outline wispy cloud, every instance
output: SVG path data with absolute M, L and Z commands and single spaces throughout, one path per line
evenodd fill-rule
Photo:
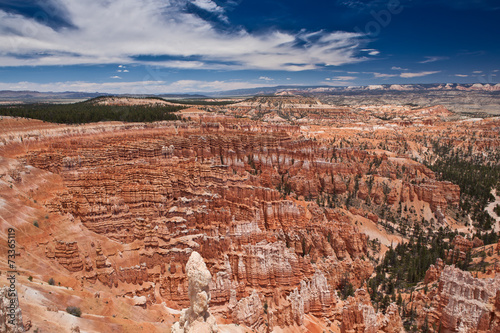
M 407 68 L 403 68 L 395 66 L 394 66 L 390 69 L 395 70 L 405 71 L 409 70 Z
M 262 76 L 258 78 L 260 79 L 259 80 L 269 81 L 273 81 L 275 79 L 269 78 L 271 77 Z
M 224 18 L 224 9 L 212 0 L 150 0 L 146 1 L 126 0 L 63 0 L 57 3 L 63 6 L 68 20 L 72 28 L 54 29 L 34 19 L 0 10 L 0 64 L 7 66 L 68 65 L 85 64 L 118 64 L 145 63 L 161 66 L 178 68 L 257 69 L 299 71 L 359 62 L 379 53 L 375 49 L 367 49 L 367 56 L 359 56 L 362 34 L 342 31 L 306 31 L 292 32 L 273 30 L 260 34 L 247 31 L 243 27 L 231 25 L 225 30 L 221 30 L 211 21 L 187 9 L 188 4 Z M 143 55 L 158 57 L 169 60 L 155 61 L 136 60 Z
M 375 78 L 387 78 L 399 76 L 396 74 L 391 74 L 381 73 L 373 72 L 375 73 L 371 73 L 373 74 Z
M 484 72 L 482 71 L 476 70 L 478 71 L 473 71 L 473 74 L 481 74 Z
M 426 58 L 425 60 L 418 62 L 422 64 L 445 60 L 449 59 L 449 57 L 439 56 L 428 56 L 424 57 Z
M 221 16 L 224 12 L 224 9 L 216 4 L 214 1 L 210 0 L 190 0 L 191 3 L 200 8 L 206 11 L 214 13 L 221 14 Z
M 121 79 L 121 77 L 119 76 L 112 76 L 109 78 L 116 79 Z
M 425 71 L 421 72 L 407 73 L 402 73 L 401 72 L 400 77 L 404 78 L 408 78 L 421 77 L 430 75 L 438 73 L 440 73 L 440 71 Z
M 353 76 L 337 76 L 332 78 L 327 78 L 324 80 L 331 81 L 351 81 L 357 79 L 357 77 Z
M 462 74 L 455 74 L 455 76 L 464 78 L 469 76 L 470 75 Z
M 380 51 L 373 49 L 363 49 L 360 51 L 366 52 L 370 55 L 372 56 L 376 56 L 376 55 L 380 54 Z

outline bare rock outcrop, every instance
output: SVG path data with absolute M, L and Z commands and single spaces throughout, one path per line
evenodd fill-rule
M 267 311 L 267 304 L 265 308 L 261 301 L 258 293 L 254 290 L 250 296 L 240 299 L 234 307 L 232 311 L 233 322 L 238 324 L 242 324 L 247 326 L 258 332 L 261 332 L 265 330 L 265 325 L 264 316 Z
M 18 300 L 17 294 L 7 287 L 2 287 L 4 288 L 0 288 L 0 332 L 9 333 L 16 333 L 25 332 L 22 320 L 22 315 Z
M 500 333 L 500 290 L 498 290 L 496 294 L 494 306 L 493 316 L 491 324 L 490 329 L 492 333 Z
M 474 237 L 473 241 L 472 239 L 473 247 L 474 248 L 480 247 L 485 245 L 484 244 L 483 240 L 479 239 L 478 237 Z
M 188 290 L 190 305 L 188 309 L 183 310 L 179 321 L 172 326 L 171 333 L 216 333 L 218 330 L 215 318 L 208 310 L 210 299 L 209 284 L 212 278 L 211 274 L 201 256 L 198 252 L 193 251 L 186 265 L 186 271 L 189 285 Z
M 474 278 L 470 272 L 466 272 L 452 266 L 446 266 L 441 274 L 438 293 L 434 300 L 435 307 L 431 308 L 428 318 L 431 326 L 441 327 L 443 332 L 457 332 L 461 331 L 470 332 L 497 332 L 500 330 L 498 317 L 498 308 L 500 305 L 500 274 L 493 279 L 486 279 Z
M 342 313 L 341 333 L 374 333 L 379 332 L 396 333 L 405 332 L 401 318 L 398 312 L 398 309 L 395 303 L 390 304 L 386 311 L 385 315 L 379 312 L 375 312 L 370 300 L 370 297 L 366 290 L 362 289 L 358 289 L 355 293 L 354 297 L 349 297 L 344 306 Z
M 441 275 L 442 272 L 444 267 L 444 263 L 442 259 L 438 258 L 435 264 L 430 266 L 426 273 L 424 280 L 424 283 L 427 284 L 432 283 L 438 280 Z
M 56 240 L 53 249 L 50 245 L 46 249 L 46 254 L 47 258 L 54 258 L 63 266 L 70 271 L 74 272 L 81 271 L 84 267 L 84 262 L 80 255 L 78 246 L 77 242 L 67 242 Z
M 446 252 L 447 260 L 453 263 L 460 261 L 466 260 L 467 252 L 473 248 L 473 242 L 467 239 L 460 235 L 457 235 L 452 242 L 452 248 Z
M 470 250 L 474 246 L 473 242 L 467 239 L 460 235 L 458 235 L 453 239 L 452 243 L 452 247 L 453 246 L 455 250 L 458 250 L 462 252 L 466 252 Z

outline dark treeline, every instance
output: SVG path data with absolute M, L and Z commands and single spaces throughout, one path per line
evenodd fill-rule
M 37 119 L 49 122 L 70 124 L 87 123 L 105 121 L 144 122 L 149 122 L 167 120 L 176 120 L 180 119 L 173 113 L 186 107 L 180 106 L 151 106 L 133 105 L 127 106 L 97 105 L 93 103 L 85 102 L 70 104 L 32 104 L 24 105 L 4 106 L 0 107 L 0 115 Z
M 399 244 L 394 248 L 391 247 L 386 253 L 383 260 L 376 268 L 376 276 L 368 281 L 368 290 L 376 307 L 384 310 L 392 302 L 397 301 L 401 292 L 413 286 L 424 278 L 426 272 L 431 264 L 435 263 L 436 259 L 445 257 L 445 252 L 450 246 L 451 241 L 457 233 L 446 231 L 441 228 L 435 233 L 431 231 L 426 232 L 419 228 L 417 224 L 408 243 Z

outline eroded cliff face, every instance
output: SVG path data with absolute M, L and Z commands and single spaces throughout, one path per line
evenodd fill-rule
M 407 160 L 378 155 L 355 149 L 331 148 L 312 140 L 294 140 L 283 132 L 266 135 L 242 135 L 229 131 L 224 134 L 204 134 L 186 131 L 176 136 L 156 134 L 106 138 L 95 140 L 52 143 L 49 149 L 31 152 L 27 157 L 28 162 L 38 167 L 61 174 L 70 189 L 56 208 L 60 211 L 67 211 L 79 218 L 91 230 L 125 242 L 144 237 L 145 226 L 131 217 L 139 215 L 140 219 L 181 216 L 183 209 L 191 208 L 190 200 L 196 199 L 201 203 L 242 200 L 239 215 L 216 211 L 210 219 L 219 218 L 223 223 L 239 216 L 252 215 L 260 228 L 274 229 L 281 227 L 279 219 L 290 218 L 306 223 L 307 219 L 300 217 L 304 211 L 281 198 L 290 192 L 294 198 L 304 198 L 319 201 L 323 205 L 335 196 L 351 194 L 363 201 L 392 205 L 420 201 L 427 203 L 433 211 L 445 211 L 449 205 L 456 205 L 459 200 L 459 188 L 453 184 L 435 181 L 433 173 L 423 165 Z M 208 212 L 195 210 L 186 221 L 189 228 Z M 405 170 L 405 180 L 400 179 L 402 165 Z M 258 207 L 254 200 L 265 201 Z M 168 211 L 174 207 L 180 212 Z M 206 205 L 206 210 L 214 207 Z
M 371 303 L 370 297 L 365 289 L 358 289 L 353 297 L 349 297 L 342 310 L 341 333 L 372 333 L 381 332 L 394 333 L 405 332 L 402 321 L 395 303 L 390 304 L 386 310 L 385 314 L 375 311 Z
M 495 278 L 474 278 L 470 272 L 463 271 L 453 266 L 445 266 L 440 274 L 437 289 L 431 289 L 428 294 L 418 293 L 414 296 L 415 300 L 411 305 L 418 314 L 420 328 L 425 326 L 432 332 L 467 332 L 472 333 L 485 332 L 498 332 L 498 312 L 500 284 L 500 275 L 496 275 Z M 429 271 L 434 271 L 437 267 L 432 267 Z

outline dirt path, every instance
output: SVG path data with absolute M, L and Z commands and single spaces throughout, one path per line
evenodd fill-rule
M 491 193 L 495 197 L 495 201 L 486 206 L 486 210 L 490 215 L 497 222 L 494 224 L 494 228 L 495 232 L 499 232 L 500 230 L 500 218 L 493 210 L 497 204 L 500 205 L 500 196 L 498 196 L 495 189 L 493 189 Z

